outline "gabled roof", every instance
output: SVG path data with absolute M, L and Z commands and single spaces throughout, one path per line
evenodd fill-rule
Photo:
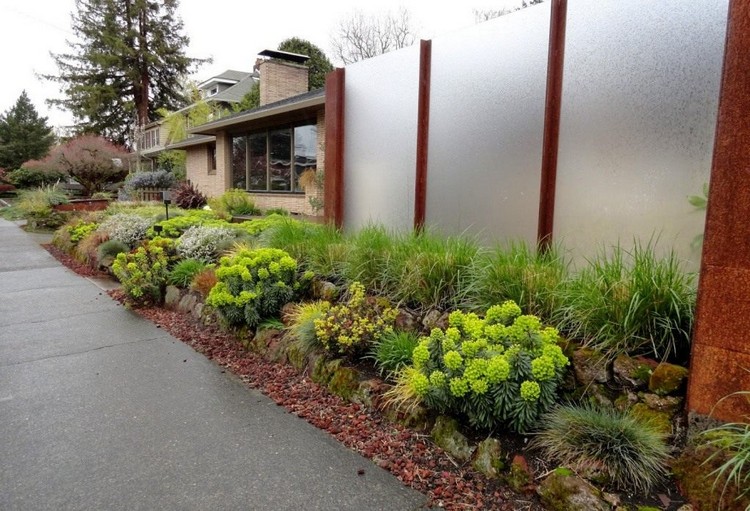
M 205 99 L 209 101 L 226 102 L 233 103 L 241 101 L 246 94 L 251 91 L 254 85 L 259 82 L 256 74 L 249 74 L 249 75 L 234 85 L 225 90 Z
M 232 70 L 227 70 L 222 73 L 218 75 L 212 77 L 199 84 L 198 88 L 202 89 L 214 82 L 221 83 L 236 83 L 246 78 L 252 74 L 251 72 Z
M 314 109 L 319 109 L 325 105 L 325 89 L 318 89 L 279 101 L 261 106 L 257 108 L 236 113 L 229 116 L 188 129 L 188 133 L 193 134 L 197 134 L 214 135 L 218 132 L 228 127 L 238 127 L 237 125 L 292 112 L 302 112 L 307 110 L 314 111 Z

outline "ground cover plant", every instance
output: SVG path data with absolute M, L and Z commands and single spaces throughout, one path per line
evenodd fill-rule
M 116 240 L 132 248 L 136 247 L 140 242 L 146 239 L 147 232 L 153 223 L 151 219 L 145 218 L 136 214 L 118 213 L 107 217 L 103 220 L 98 229 L 102 232 L 107 234 L 110 240 Z
M 212 263 L 217 261 L 221 253 L 229 248 L 236 241 L 236 232 L 227 227 L 217 226 L 196 225 L 188 228 L 179 238 L 176 243 L 177 253 L 184 259 L 191 259 L 198 260 L 204 263 Z

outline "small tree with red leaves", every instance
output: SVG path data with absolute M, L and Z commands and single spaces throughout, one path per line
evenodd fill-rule
M 124 149 L 110 142 L 101 136 L 89 135 L 83 135 L 69 141 L 53 149 L 49 158 L 49 163 L 52 169 L 60 171 L 75 179 L 83 188 L 86 196 L 102 190 L 108 184 L 116 183 L 124 179 L 128 173 L 126 161 L 130 154 Z

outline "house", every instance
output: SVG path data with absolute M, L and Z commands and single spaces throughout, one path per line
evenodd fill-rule
M 232 109 L 233 105 L 239 103 L 259 82 L 258 72 L 254 70 L 250 72 L 233 70 L 228 70 L 198 84 L 197 88 L 201 98 L 215 110 L 223 110 L 228 111 Z M 154 160 L 157 155 L 165 150 L 167 145 L 171 142 L 169 130 L 164 124 L 164 118 L 145 125 L 137 145 L 140 157 L 147 167 L 155 168 Z M 175 112 L 186 116 L 195 105 L 191 105 Z
M 259 74 L 260 106 L 211 121 L 188 129 L 189 136 L 185 140 L 168 145 L 168 149 L 186 150 L 187 178 L 208 196 L 217 196 L 231 188 L 247 190 L 260 209 L 283 208 L 293 213 L 312 215 L 318 214 L 322 192 L 312 178 L 324 166 L 325 96 L 323 90 L 308 91 L 308 69 L 305 65 L 308 56 L 266 49 L 259 54 L 262 58 L 257 64 Z M 220 81 L 205 82 L 212 87 L 221 86 Z M 226 94 L 231 88 L 216 93 Z

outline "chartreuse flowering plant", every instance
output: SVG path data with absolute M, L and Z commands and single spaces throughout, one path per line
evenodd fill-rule
M 407 383 L 429 408 L 466 415 L 474 426 L 483 429 L 493 429 L 504 425 L 519 433 L 529 430 L 541 415 L 555 403 L 557 390 L 569 361 L 558 345 L 558 331 L 551 327 L 543 327 L 537 316 L 521 315 L 521 310 L 515 302 L 507 301 L 502 304 L 489 307 L 483 319 L 474 313 L 452 312 L 449 317 L 449 326 L 444 330 L 436 328 L 428 336 L 422 337 L 413 352 L 412 359 L 415 370 L 411 372 Z
M 385 334 L 391 332 L 393 324 L 397 315 L 397 310 L 372 298 L 366 298 L 364 286 L 355 280 L 350 286 L 348 291 L 349 297 L 346 303 L 333 306 L 323 315 L 314 321 L 316 336 L 328 352 L 353 357 L 361 355 Z
M 268 248 L 252 249 L 241 246 L 230 256 L 222 257 L 216 271 L 217 283 L 211 290 L 205 303 L 216 308 L 228 322 L 232 326 L 246 325 L 252 328 L 257 326 L 262 320 L 276 315 L 284 304 L 290 301 L 301 288 L 313 278 L 312 271 L 299 276 L 297 261 L 283 250 Z
M 120 252 L 113 262 L 112 269 L 116 277 L 122 284 L 123 289 L 131 301 L 138 303 L 161 303 L 171 264 L 175 261 L 174 241 L 164 238 L 156 238 L 147 241 L 130 253 Z

